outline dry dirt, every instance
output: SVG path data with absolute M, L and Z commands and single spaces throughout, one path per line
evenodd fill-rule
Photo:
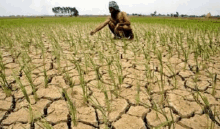
M 45 57 L 46 58 L 45 67 L 48 78 L 48 87 L 45 89 L 43 72 L 44 66 L 41 51 L 35 52 L 35 48 L 31 45 L 28 54 L 31 59 L 33 84 L 36 86 L 38 101 L 35 101 L 31 86 L 22 70 L 18 60 L 14 61 L 12 56 L 6 48 L 1 48 L 3 60 L 6 68 L 5 72 L 7 80 L 12 90 L 11 96 L 6 96 L 1 87 L 0 90 L 0 128 L 14 129 L 31 128 L 39 129 L 44 128 L 43 121 L 47 121 L 49 125 L 56 129 L 72 128 L 75 129 L 84 129 L 105 128 L 106 118 L 108 128 L 125 129 L 135 129 L 164 128 L 191 129 L 206 129 L 211 127 L 215 129 L 220 128 L 220 59 L 219 55 L 212 56 L 210 61 L 203 62 L 207 67 L 199 66 L 199 72 L 197 72 L 196 63 L 193 58 L 193 53 L 189 55 L 189 59 L 185 66 L 183 55 L 179 57 L 175 51 L 172 56 L 168 56 L 166 49 L 162 49 L 163 63 L 164 68 L 162 73 L 160 73 L 161 69 L 157 56 L 149 49 L 150 60 L 147 65 L 149 69 L 146 71 L 146 65 L 145 58 L 143 53 L 138 54 L 138 49 L 136 57 L 132 50 L 132 43 L 137 45 L 138 48 L 143 47 L 145 40 L 141 38 L 130 41 L 126 41 L 128 44 L 128 50 L 124 54 L 124 44 L 122 40 L 114 40 L 112 44 L 110 38 L 106 37 L 99 38 L 98 34 L 90 38 L 88 42 L 93 45 L 91 50 L 86 50 L 86 43 L 81 46 L 77 46 L 77 53 L 73 51 L 69 46 L 68 41 L 62 39 L 57 39 L 63 51 L 59 67 L 57 58 L 53 54 L 54 49 L 47 35 L 43 33 L 42 38 L 46 48 Z M 123 81 L 121 86 L 116 78 L 117 68 L 112 67 L 118 89 L 118 95 L 115 95 L 114 86 L 108 73 L 108 68 L 106 61 L 100 61 L 100 56 L 98 51 L 101 51 L 106 58 L 118 54 L 123 73 Z M 93 104 L 90 100 L 84 101 L 82 88 L 80 84 L 79 74 L 75 65 L 71 60 L 73 58 L 78 61 L 83 70 L 87 95 L 92 98 L 96 98 Z M 62 88 L 64 88 L 77 110 L 77 127 L 70 123 L 68 104 L 62 93 Z M 26 89 L 32 106 L 34 117 L 34 125 L 30 124 L 29 104 L 24 97 L 19 85 L 15 80 L 13 76 L 13 70 L 19 78 Z M 91 64 L 86 68 L 85 64 L 87 59 L 90 62 L 86 56 L 90 56 L 97 66 L 101 77 L 97 78 L 96 72 Z M 215 94 L 212 94 L 214 85 L 213 78 L 208 74 L 208 70 L 216 75 L 215 89 Z M 66 76 L 67 71 L 75 84 L 71 88 Z M 108 108 L 106 97 L 103 91 L 103 86 L 106 89 L 110 108 Z M 94 103 L 98 104 L 106 113 L 107 119 Z M 201 96 L 206 97 L 210 106 L 206 106 Z M 166 65 L 170 65 L 174 70 L 173 74 Z M 115 49 L 109 49 L 112 45 L 115 46 Z M 81 38 L 87 40 L 85 36 Z M 202 94 L 199 97 L 198 93 Z

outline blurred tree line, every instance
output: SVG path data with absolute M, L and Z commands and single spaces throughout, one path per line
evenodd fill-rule
M 157 11 L 154 11 L 154 12 L 150 14 L 150 15 L 154 17 L 154 16 L 158 16 L 165 17 L 163 16 L 170 17 L 201 17 L 212 18 L 216 18 L 220 19 L 220 15 L 218 15 L 212 16 L 211 13 L 200 15 L 191 15 L 183 14 L 179 14 L 179 12 L 168 14 L 159 14 L 161 13 L 157 14 Z M 143 14 L 132 13 L 132 14 L 129 15 L 136 16 L 148 16 Z
M 74 7 L 56 7 L 52 8 L 53 13 L 55 13 L 55 15 L 63 16 L 64 15 L 74 16 L 78 16 L 79 14 L 78 10 Z

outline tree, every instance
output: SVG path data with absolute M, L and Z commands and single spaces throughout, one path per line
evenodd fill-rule
M 177 17 L 179 17 L 179 13 L 177 11 L 176 13 Z
M 204 14 L 202 15 L 201 16 L 201 17 L 205 17 L 207 15 Z
M 153 13 L 149 14 L 152 16 L 155 16 L 155 14 Z
M 59 13 L 59 8 L 61 7 L 56 7 L 52 8 L 53 13 L 55 13 L 55 15 Z
M 154 16 L 156 16 L 157 11 L 154 11 Z
M 54 7 L 53 9 L 52 7 L 53 14 L 54 12 L 56 16 L 57 14 L 62 15 L 67 15 L 74 16 L 72 15 L 77 16 L 79 15 L 78 11 L 75 7 L 71 8 L 73 7 Z
M 71 15 L 78 16 L 79 15 L 78 11 L 75 7 L 73 8 L 72 9 L 73 14 Z
M 174 17 L 178 17 L 175 13 L 174 16 Z

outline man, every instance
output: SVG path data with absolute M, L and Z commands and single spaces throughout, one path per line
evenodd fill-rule
M 109 10 L 111 14 L 111 17 L 108 17 L 105 22 L 99 25 L 95 30 L 91 31 L 90 35 L 94 35 L 97 32 L 103 28 L 107 25 L 109 26 L 109 28 L 114 35 L 114 38 L 117 39 L 125 38 L 129 39 L 133 39 L 134 37 L 132 30 L 130 26 L 131 23 L 130 22 L 127 16 L 126 12 L 121 12 L 119 8 L 119 7 L 115 1 L 110 1 L 109 4 Z

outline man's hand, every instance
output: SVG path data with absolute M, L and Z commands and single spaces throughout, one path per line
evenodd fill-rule
M 121 24 L 122 23 L 118 23 L 115 28 L 114 31 L 116 32 L 118 29 L 119 26 L 120 28 Z
M 95 33 L 94 29 L 93 31 L 90 32 L 90 35 L 94 35 Z
M 120 23 L 118 23 L 115 28 L 116 30 L 120 25 Z

